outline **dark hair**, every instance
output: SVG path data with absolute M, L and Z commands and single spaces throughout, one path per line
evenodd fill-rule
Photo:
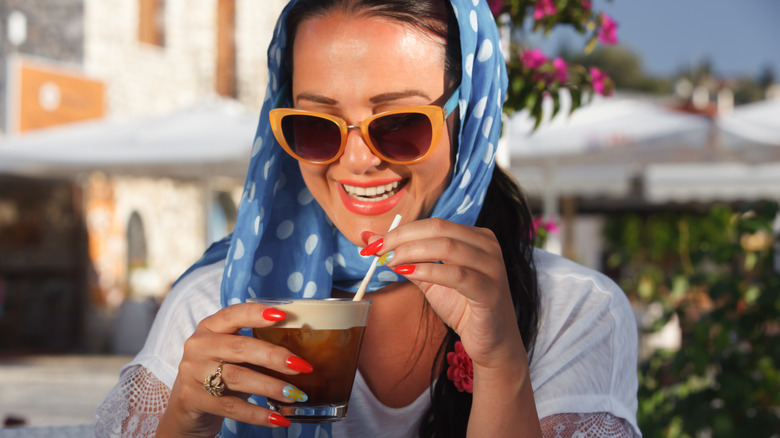
M 521 189 L 507 173 L 496 166 L 486 194 L 484 204 L 475 225 L 491 229 L 500 243 L 519 329 L 530 359 L 537 332 L 540 309 L 540 300 L 535 265 L 533 259 L 533 234 L 531 213 Z M 446 40 L 445 57 L 445 71 L 448 77 L 459 82 L 461 75 L 461 55 L 457 21 L 447 0 L 301 0 L 290 11 L 286 22 L 289 39 L 286 48 L 287 75 L 292 71 L 292 48 L 297 28 L 306 19 L 322 16 L 336 9 L 349 13 L 383 17 L 409 24 Z M 446 353 L 453 350 L 458 336 L 449 326 L 432 368 L 432 381 L 436 381 L 431 391 L 431 406 L 424 416 L 419 431 L 419 437 L 460 437 L 466 435 L 472 399 L 472 394 L 458 391 L 446 375 Z

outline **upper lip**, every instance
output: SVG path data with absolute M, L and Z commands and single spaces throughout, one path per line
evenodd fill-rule
M 346 179 L 342 180 L 338 180 L 339 184 L 366 188 L 369 187 L 376 187 L 386 185 L 398 181 L 398 182 L 402 181 L 402 178 L 398 178 L 394 178 L 376 179 L 367 181 L 349 180 Z

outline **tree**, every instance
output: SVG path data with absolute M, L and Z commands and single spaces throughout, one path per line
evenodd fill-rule
M 629 214 L 611 218 L 605 231 L 610 248 L 608 262 L 616 278 L 636 304 L 658 303 L 664 311 L 649 331 L 657 330 L 676 315 L 682 332 L 681 347 L 676 351 L 656 350 L 640 366 L 638 421 L 645 437 L 694 437 L 701 436 L 728 437 L 732 436 L 769 437 L 780 431 L 780 370 L 780 277 L 774 267 L 777 236 L 772 235 L 772 223 L 778 212 L 777 203 L 760 203 L 738 212 L 727 206 L 715 206 L 706 214 L 657 213 L 644 216 Z
M 671 80 L 654 78 L 645 75 L 640 58 L 634 53 L 623 47 L 617 46 L 599 47 L 590 54 L 579 54 L 568 58 L 573 62 L 588 67 L 595 67 L 610 74 L 616 89 L 636 91 L 655 94 L 667 94 L 672 90 Z

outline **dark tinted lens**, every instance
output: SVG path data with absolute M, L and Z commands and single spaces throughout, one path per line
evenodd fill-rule
M 384 116 L 374 120 L 370 123 L 368 128 L 371 140 L 383 154 L 390 158 L 401 161 L 409 161 L 419 158 L 425 154 L 431 146 L 432 132 L 432 124 L 426 115 L 418 113 L 401 113 Z
M 281 126 L 286 142 L 297 155 L 305 159 L 315 161 L 325 161 L 333 157 L 338 153 L 341 142 L 341 135 L 339 127 L 334 122 L 320 117 L 304 115 L 287 115 L 282 119 Z

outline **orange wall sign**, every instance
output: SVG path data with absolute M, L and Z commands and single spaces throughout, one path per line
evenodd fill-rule
M 88 78 L 80 73 L 53 65 L 17 58 L 16 74 L 18 87 L 16 93 L 18 105 L 17 121 L 18 132 L 22 132 L 79 121 L 101 118 L 104 114 L 104 84 L 100 81 Z

